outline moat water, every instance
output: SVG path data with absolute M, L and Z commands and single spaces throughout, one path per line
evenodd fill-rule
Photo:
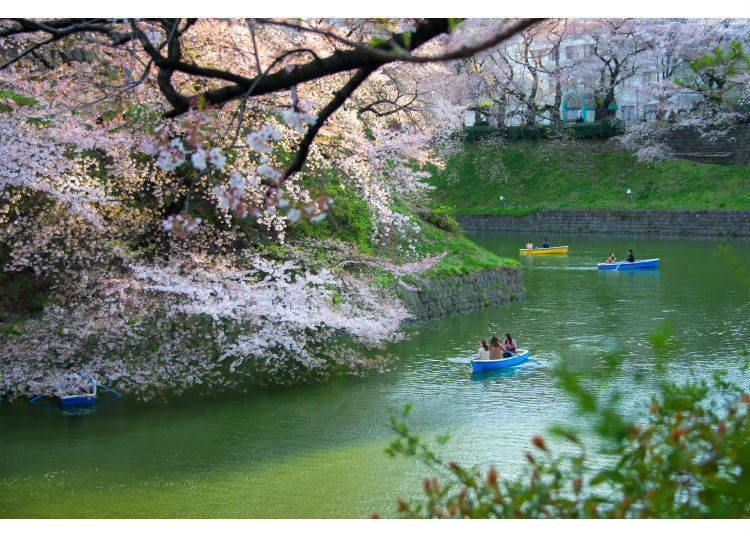
M 725 262 L 713 255 L 721 241 L 550 235 L 552 245 L 570 245 L 567 257 L 518 257 L 527 235 L 486 233 L 469 236 L 498 255 L 521 260 L 527 298 L 520 302 L 441 318 L 405 327 L 412 337 L 385 350 L 399 357 L 388 373 L 358 378 L 339 378 L 325 383 L 243 394 L 232 393 L 200 398 L 185 396 L 164 402 L 142 403 L 125 397 L 79 414 L 64 414 L 50 408 L 24 403 L 0 406 L 0 517 L 361 517 L 393 514 L 395 497 L 419 497 L 422 478 L 430 472 L 416 460 L 387 457 L 383 450 L 395 435 L 388 429 L 389 408 L 413 407 L 408 421 L 413 430 L 428 441 L 447 432 L 451 440 L 436 448 L 443 457 L 483 468 L 495 465 L 501 474 L 514 475 L 521 469 L 530 438 L 557 423 L 587 428 L 567 394 L 555 384 L 551 366 L 565 355 L 595 362 L 603 351 L 619 350 L 626 361 L 612 382 L 592 382 L 599 390 L 619 389 L 627 393 L 626 404 L 636 418 L 649 401 L 655 359 L 645 338 L 667 322 L 681 346 L 669 356 L 668 374 L 680 382 L 691 373 L 708 376 L 712 370 L 724 369 L 736 376 L 740 350 L 750 339 L 750 294 Z M 521 348 L 529 348 L 541 365 L 530 364 L 499 374 L 474 377 L 465 361 L 475 354 L 479 340 L 510 331 Z M 631 247 L 639 259 L 660 257 L 659 271 L 599 272 L 594 267 L 613 251 L 621 259 Z M 732 242 L 732 251 L 742 266 L 750 266 L 750 243 Z

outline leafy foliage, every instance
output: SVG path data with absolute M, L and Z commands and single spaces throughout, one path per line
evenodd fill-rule
M 716 47 L 709 53 L 703 55 L 687 64 L 688 68 L 687 74 L 675 80 L 676 84 L 700 94 L 705 100 L 706 105 L 716 111 L 725 105 L 736 105 L 742 103 L 742 98 L 745 97 L 746 74 L 750 67 L 750 60 L 743 49 L 742 43 L 738 41 L 732 41 L 727 49 Z
M 296 228 L 292 228 L 291 237 L 298 237 L 307 236 L 321 238 L 336 237 L 343 241 L 355 243 L 362 252 L 369 252 L 373 246 L 373 237 L 372 228 L 374 224 L 371 209 L 358 191 L 350 186 L 340 183 L 328 183 L 324 191 L 326 195 L 334 200 L 326 219 L 318 223 L 302 222 Z
M 438 228 L 452 233 L 461 234 L 463 230 L 461 226 L 455 218 L 454 214 L 455 210 L 453 207 L 444 205 L 439 205 L 432 208 L 427 208 L 419 211 L 418 214 L 421 219 L 433 225 Z

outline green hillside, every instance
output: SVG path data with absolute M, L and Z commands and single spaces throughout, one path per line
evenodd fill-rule
M 444 170 L 436 171 L 430 181 L 436 188 L 436 196 L 444 203 L 455 206 L 457 214 L 522 214 L 544 208 L 742 209 L 750 209 L 750 166 L 695 163 L 690 161 L 639 162 L 630 152 L 615 148 L 606 142 L 578 140 L 558 144 L 548 141 L 525 141 L 507 142 L 504 146 L 491 142 L 466 143 L 463 152 L 451 157 Z M 632 189 L 632 197 L 625 192 Z

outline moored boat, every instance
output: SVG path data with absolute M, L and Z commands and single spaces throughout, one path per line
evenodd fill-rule
M 512 356 L 508 358 L 489 360 L 479 360 L 473 359 L 471 362 L 473 371 L 476 372 L 510 367 L 524 363 L 529 361 L 530 350 L 525 350 L 519 349 L 516 356 Z
M 599 263 L 597 266 L 599 270 L 616 270 L 620 271 L 625 270 L 631 270 L 649 268 L 658 268 L 659 258 L 655 259 L 647 259 L 639 261 L 630 262 L 624 261 L 607 264 L 605 263 Z
M 545 248 L 522 249 L 518 250 L 521 255 L 566 255 L 568 250 L 569 246 L 561 246 Z
M 60 379 L 59 383 L 52 393 L 43 393 L 36 396 L 29 401 L 33 404 L 47 405 L 36 401 L 45 397 L 55 399 L 60 409 L 76 408 L 94 405 L 97 401 L 97 392 L 99 387 L 114 394 L 116 399 L 122 396 L 118 392 L 104 385 L 98 383 L 89 376 L 74 374 L 68 374 Z
M 93 405 L 96 401 L 96 386 L 94 386 L 94 391 L 90 393 L 76 395 L 58 396 L 58 404 L 64 408 L 75 406 Z
M 92 405 L 96 402 L 97 394 L 97 383 L 87 376 L 70 375 L 63 379 L 59 388 L 63 392 L 69 392 L 70 394 L 56 396 L 57 400 L 60 407 L 67 408 L 67 407 Z

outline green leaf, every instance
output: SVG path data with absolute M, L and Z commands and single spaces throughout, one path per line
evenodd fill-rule
M 618 482 L 616 483 L 624 484 L 626 480 L 624 476 L 620 472 L 613 470 L 604 470 L 594 476 L 590 482 L 590 485 L 593 486 L 609 481 Z
M 411 33 L 409 32 L 404 32 L 402 36 L 403 41 L 406 49 L 410 49 L 411 47 Z
M 463 20 L 463 18 L 448 18 L 448 24 L 449 32 L 452 32 Z

